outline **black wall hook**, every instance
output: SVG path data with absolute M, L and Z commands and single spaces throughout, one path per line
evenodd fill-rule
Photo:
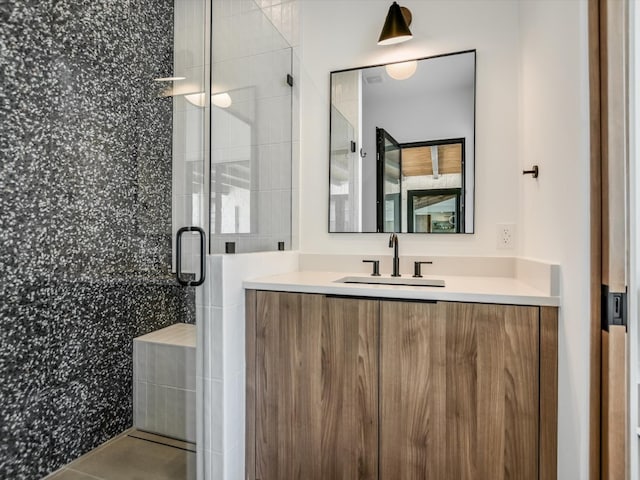
M 536 165 L 534 165 L 531 170 L 523 170 L 523 175 L 527 175 L 528 174 L 532 175 L 533 178 L 538 178 L 539 174 L 539 167 Z

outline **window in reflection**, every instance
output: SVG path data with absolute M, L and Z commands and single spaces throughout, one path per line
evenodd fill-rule
M 412 233 L 456 233 L 460 232 L 460 227 L 461 189 L 410 190 L 408 192 L 408 231 Z

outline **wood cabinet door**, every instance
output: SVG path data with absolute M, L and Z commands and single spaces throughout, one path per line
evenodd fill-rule
M 510 479 L 525 480 L 538 478 L 539 362 L 539 307 L 530 307 L 453 303 L 428 303 L 381 301 L 380 409 L 380 480 L 430 480 L 493 480 Z
M 378 353 L 377 349 L 379 302 L 374 300 L 328 298 L 318 295 L 272 292 L 258 292 L 256 318 L 256 394 L 255 398 L 256 458 L 256 480 L 378 479 L 378 449 L 377 424 L 378 406 Z

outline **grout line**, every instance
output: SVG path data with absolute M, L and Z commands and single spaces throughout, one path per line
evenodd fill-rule
M 173 445 L 170 445 L 166 443 L 159 441 L 146 438 L 138 437 L 133 434 L 129 434 L 128 437 L 160 445 L 192 453 L 196 453 L 197 452 L 189 448 L 185 448 Z
M 99 480 L 106 480 L 102 477 L 97 477 L 88 473 L 78 470 L 66 467 L 62 471 L 66 470 L 81 474 L 86 476 L 92 479 Z

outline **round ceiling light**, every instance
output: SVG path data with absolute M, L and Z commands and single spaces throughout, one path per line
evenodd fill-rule
M 385 66 L 385 70 L 390 77 L 396 80 L 404 80 L 409 78 L 415 74 L 417 67 L 417 63 L 416 59 L 411 61 L 403 62 L 399 63 L 389 64 Z

